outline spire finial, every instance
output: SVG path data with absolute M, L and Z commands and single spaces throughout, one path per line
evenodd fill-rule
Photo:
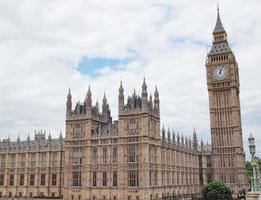
M 143 79 L 142 89 L 147 89 L 147 87 L 145 77 Z
M 220 18 L 219 5 L 217 5 L 217 19 L 215 27 L 213 33 L 217 33 L 224 32 L 226 31 L 224 29 Z
M 87 98 L 90 98 L 91 96 L 91 91 L 90 86 L 89 84 L 87 94 Z
M 72 97 L 71 94 L 71 89 L 69 88 L 67 96 L 67 98 L 71 98 Z
M 142 97 L 147 98 L 147 87 L 146 83 L 145 78 L 144 76 L 142 87 Z
M 119 93 L 122 95 L 124 91 L 122 83 L 122 81 L 120 81 Z

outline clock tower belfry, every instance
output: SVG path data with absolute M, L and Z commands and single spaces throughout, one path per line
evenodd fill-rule
M 227 41 L 227 34 L 221 22 L 219 11 L 219 8 L 217 11 L 217 18 L 216 25 L 213 32 L 213 42 L 212 47 L 207 57 L 206 69 L 207 73 L 207 81 L 209 97 L 210 119 L 212 146 L 212 156 L 213 178 L 215 180 L 221 180 L 230 186 L 234 193 L 246 186 L 245 161 L 242 138 L 241 118 L 240 107 L 240 99 L 239 95 L 240 89 L 239 80 L 238 65 L 235 57 Z

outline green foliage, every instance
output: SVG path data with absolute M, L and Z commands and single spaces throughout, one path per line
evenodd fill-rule
M 252 166 L 250 161 L 246 161 L 246 171 L 247 177 L 249 184 L 251 182 L 251 178 L 253 174 L 253 171 Z
M 205 186 L 203 190 L 203 196 L 204 200 L 232 200 L 232 193 L 230 189 L 223 183 L 225 182 L 219 181 L 214 181 Z

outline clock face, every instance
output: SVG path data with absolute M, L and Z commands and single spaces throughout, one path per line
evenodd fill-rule
M 228 73 L 228 69 L 227 67 L 223 65 L 219 65 L 219 66 L 214 67 L 213 72 L 213 77 L 217 80 L 223 80 L 227 77 Z

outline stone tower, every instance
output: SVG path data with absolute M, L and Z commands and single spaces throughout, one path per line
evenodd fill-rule
M 160 118 L 159 95 L 157 88 L 154 93 L 154 101 L 152 100 L 152 96 L 148 94 L 145 79 L 143 80 L 141 96 L 136 94 L 135 89 L 132 95 L 127 97 L 127 104 L 124 103 L 124 90 L 122 84 L 120 84 L 118 105 L 119 105 L 118 125 L 119 129 L 119 137 L 124 138 L 122 141 L 123 145 L 119 146 L 119 154 L 127 156 L 119 158 L 121 163 L 125 165 L 124 171 L 119 172 L 123 178 L 119 184 L 121 188 L 119 192 L 122 199 L 128 192 L 128 188 L 136 187 L 136 189 L 140 195 L 140 199 L 150 199 L 150 187 L 152 183 L 148 177 L 158 177 L 155 179 L 159 179 L 159 174 L 157 170 L 149 168 L 150 166 L 160 164 L 160 160 L 155 158 L 160 156 L 160 150 L 159 146 L 161 142 L 160 137 Z M 144 192 L 140 193 L 144 187 Z
M 213 32 L 213 42 L 212 47 L 207 57 L 206 69 L 207 73 L 207 81 L 209 97 L 210 118 L 212 143 L 212 165 L 214 174 L 213 175 L 214 180 L 222 180 L 229 185 L 235 194 L 236 194 L 238 190 L 244 188 L 246 183 L 245 172 L 245 159 L 242 140 L 241 115 L 240 110 L 240 101 L 239 94 L 240 90 L 238 67 L 236 59 L 227 41 L 227 34 L 221 22 L 219 11 L 219 8 L 217 11 L 217 18 L 216 25 Z

